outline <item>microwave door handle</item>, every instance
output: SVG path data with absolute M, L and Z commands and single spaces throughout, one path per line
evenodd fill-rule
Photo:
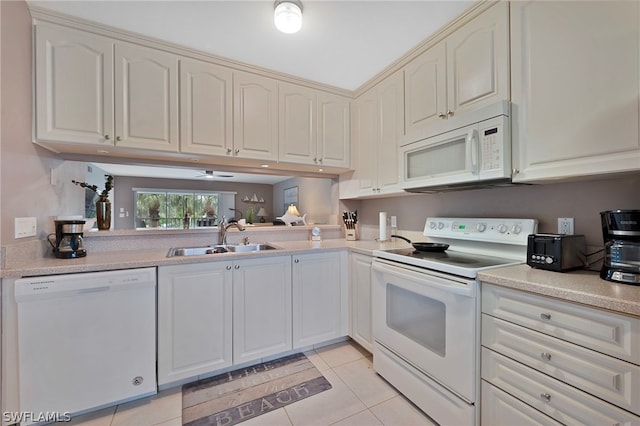
M 479 141 L 477 135 L 478 134 L 476 129 L 472 129 L 468 131 L 466 143 L 467 143 L 467 166 L 471 173 L 475 175 L 478 174 L 478 145 Z

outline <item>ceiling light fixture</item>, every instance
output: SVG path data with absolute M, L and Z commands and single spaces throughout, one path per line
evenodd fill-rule
M 284 33 L 290 34 L 298 32 L 301 28 L 302 22 L 302 3 L 298 0 L 276 0 L 275 3 L 274 22 L 277 29 Z

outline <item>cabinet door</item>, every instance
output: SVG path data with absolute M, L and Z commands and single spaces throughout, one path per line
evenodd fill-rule
M 336 167 L 349 168 L 350 164 L 350 100 L 344 97 L 323 92 L 318 92 L 317 143 L 317 150 L 318 160 L 320 165 Z
M 579 1 L 575 2 L 511 2 L 511 18 L 513 101 L 513 133 L 514 163 L 518 171 L 513 180 L 521 182 L 634 170 L 640 169 L 639 112 L 639 3 L 622 1 Z
M 277 110 L 278 112 L 277 84 L 275 80 L 246 73 L 238 72 L 234 74 L 234 150 L 233 154 L 239 157 L 266 160 L 277 160 L 278 140 L 277 136 L 278 128 Z
M 233 353 L 234 364 L 257 360 L 263 357 L 287 351 L 292 348 L 291 309 L 291 256 L 274 257 L 250 259 L 234 262 L 233 271 Z
M 122 147 L 169 151 L 178 151 L 178 109 L 177 87 L 178 83 L 177 66 L 178 59 L 175 55 L 152 49 L 125 43 L 120 43 L 115 45 L 115 94 L 116 116 L 116 146 Z
M 326 341 L 347 335 L 347 325 L 348 319 L 347 298 L 346 252 L 333 252 L 329 253 L 307 254 L 293 256 L 293 343 L 294 349 Z
M 158 296 L 158 384 L 161 385 L 207 373 L 232 365 L 232 275 L 231 262 L 213 262 L 207 263 L 159 267 Z
M 371 271 L 372 257 L 361 254 L 351 253 L 350 276 L 350 293 L 351 301 L 350 336 L 357 342 L 371 353 L 373 348 L 372 326 L 371 291 Z
M 509 75 L 509 2 L 497 2 L 496 4 L 453 33 L 446 39 L 447 47 L 448 110 L 449 114 L 447 120 L 453 120 L 467 112 L 510 98 Z M 545 66 L 550 67 L 548 62 Z
M 403 75 L 400 71 L 396 73 L 382 82 L 378 87 L 378 161 L 377 165 L 378 179 L 378 192 L 384 194 L 401 192 L 399 185 L 400 181 L 398 152 L 398 146 L 400 138 L 404 132 L 404 92 Z
M 187 59 L 180 59 L 180 150 L 184 153 L 223 155 L 231 154 L 233 148 L 232 131 L 232 74 L 231 70 L 205 62 Z
M 291 84 L 281 83 L 279 87 L 279 160 L 284 161 L 305 164 L 318 164 L 318 155 L 316 149 L 317 142 L 316 119 L 316 104 L 317 94 L 315 90 Z
M 114 134 L 113 121 L 113 43 L 107 39 L 89 34 L 53 26 L 37 25 L 35 32 L 35 40 L 36 139 L 86 144 L 113 145 Z
M 373 89 L 358 97 L 354 104 L 354 124 L 355 150 L 356 154 L 355 163 L 355 170 L 353 177 L 357 182 L 360 195 L 373 195 L 377 193 L 378 187 L 377 177 L 378 157 L 378 136 L 377 132 L 378 124 L 378 117 L 376 91 Z
M 441 122 L 446 119 L 447 103 L 446 58 L 446 46 L 444 41 L 429 49 L 411 62 L 404 69 L 405 123 L 406 135 L 416 134 L 420 130 Z M 416 141 L 410 137 L 409 141 Z

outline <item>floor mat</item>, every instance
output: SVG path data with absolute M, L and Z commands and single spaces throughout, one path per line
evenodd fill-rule
M 184 385 L 182 389 L 183 410 L 182 415 L 183 425 L 193 426 L 210 425 L 220 425 L 231 426 L 306 398 L 332 388 L 330 384 L 303 353 L 299 353 L 286 357 L 221 374 L 217 376 Z

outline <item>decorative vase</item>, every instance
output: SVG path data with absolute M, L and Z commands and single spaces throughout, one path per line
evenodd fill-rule
M 96 219 L 97 225 L 99 230 L 109 230 L 111 223 L 111 204 L 108 198 L 100 197 L 96 204 Z

